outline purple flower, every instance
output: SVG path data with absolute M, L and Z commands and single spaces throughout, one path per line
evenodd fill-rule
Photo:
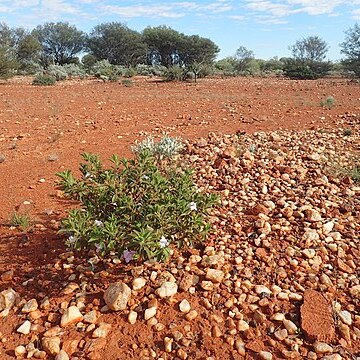
M 133 261 L 133 258 L 136 253 L 136 251 L 129 250 L 125 250 L 123 253 L 123 257 L 126 263 L 129 263 L 132 259 Z
M 103 247 L 102 244 L 95 244 L 96 253 L 100 253 L 101 252 Z

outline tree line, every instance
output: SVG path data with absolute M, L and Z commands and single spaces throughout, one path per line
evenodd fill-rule
M 207 74 L 211 69 L 226 75 L 243 75 L 267 72 L 278 73 L 295 79 L 315 79 L 325 76 L 335 69 L 340 69 L 360 78 L 360 26 L 356 24 L 345 32 L 345 39 L 340 45 L 344 59 L 337 65 L 325 59 L 329 48 L 326 42 L 317 36 L 311 36 L 299 40 L 289 47 L 292 56 L 285 58 L 273 58 L 267 61 L 255 58 L 254 52 L 241 45 L 234 55 L 217 61 L 215 61 L 220 49 L 212 40 L 196 35 L 186 35 L 167 26 L 147 27 L 141 32 L 136 31 L 119 22 L 110 22 L 97 25 L 88 34 L 65 22 L 50 22 L 36 27 L 30 32 L 21 27 L 11 28 L 5 23 L 0 23 L 0 77 L 4 78 L 16 74 L 33 74 L 53 66 L 61 66 L 75 64 L 91 70 L 98 62 L 104 61 L 113 66 L 121 66 L 132 70 L 140 66 L 162 67 L 182 77 L 190 73 L 196 78 Z

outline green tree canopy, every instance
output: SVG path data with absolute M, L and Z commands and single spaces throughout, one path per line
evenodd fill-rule
M 294 79 L 317 79 L 326 76 L 332 68 L 332 64 L 328 61 L 325 61 L 326 55 L 329 49 L 327 43 L 318 37 L 316 36 L 309 36 L 309 37 L 296 41 L 296 43 L 289 47 L 292 53 L 292 58 L 287 58 L 284 62 L 284 71 L 287 76 Z
M 98 25 L 91 31 L 88 41 L 88 47 L 91 54 L 95 56 L 98 60 L 107 60 L 112 64 L 129 66 L 145 62 L 146 54 L 146 46 L 142 40 L 141 34 L 135 31 L 130 29 L 124 24 L 117 22 L 111 22 Z
M 166 26 L 159 26 L 157 27 L 149 27 L 145 28 L 142 34 L 144 41 L 148 47 L 147 58 L 148 63 L 152 65 L 162 65 L 168 67 L 179 64 L 179 51 L 183 48 L 184 44 L 184 37 L 185 35 L 181 33 Z
M 57 65 L 62 65 L 74 62 L 76 58 L 76 56 L 84 50 L 86 41 L 86 37 L 85 33 L 79 30 L 74 26 L 66 22 L 59 22 L 55 23 L 51 22 L 40 25 L 35 28 L 32 33 L 38 40 L 42 47 L 42 53 L 41 60 L 44 66 L 52 62 Z
M 326 42 L 317 36 L 309 36 L 309 37 L 296 41 L 290 48 L 294 59 L 303 61 L 304 62 L 320 62 L 324 61 L 329 48 Z
M 354 26 L 345 31 L 346 36 L 344 42 L 340 44 L 341 49 L 341 53 L 347 57 L 343 60 L 343 64 L 346 69 L 353 72 L 355 76 L 360 77 L 360 26 L 356 23 Z

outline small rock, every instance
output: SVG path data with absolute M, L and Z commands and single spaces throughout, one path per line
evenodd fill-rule
M 168 354 L 169 353 L 172 351 L 172 347 L 173 339 L 168 337 L 165 337 L 164 340 L 164 344 L 165 350 Z
M 356 285 L 352 287 L 351 286 L 350 291 L 349 289 L 351 295 L 359 299 L 360 299 L 360 285 Z
M 14 271 L 12 270 L 11 270 L 4 272 L 1 276 L 1 280 L 5 282 L 10 281 L 13 279 Z
M 245 331 L 249 330 L 249 325 L 246 321 L 242 320 L 239 320 L 237 324 L 237 330 L 240 331 Z
M 19 333 L 25 334 L 25 335 L 30 333 L 31 326 L 31 322 L 27 320 L 17 329 L 18 334 Z
M 189 304 L 188 300 L 185 299 L 181 301 L 179 305 L 179 308 L 182 313 L 188 313 L 191 309 L 190 302 Z
M 85 314 L 83 320 L 85 323 L 94 324 L 96 323 L 97 319 L 97 311 L 93 310 Z
M 213 326 L 211 331 L 212 337 L 218 338 L 222 336 L 222 333 L 220 329 L 216 324 L 215 326 Z
M 288 331 L 285 329 L 281 329 L 277 331 L 274 334 L 277 340 L 281 341 L 285 340 L 288 336 Z
M 314 348 L 315 352 L 320 354 L 327 353 L 331 353 L 333 352 L 333 348 L 329 345 L 325 343 L 321 342 L 315 342 L 314 344 Z
M 319 212 L 313 209 L 308 209 L 310 210 L 305 210 L 306 220 L 312 222 L 317 222 L 322 220 L 322 218 Z
M 24 313 L 29 313 L 34 311 L 38 308 L 38 304 L 36 299 L 31 299 L 24 305 L 21 311 Z
M 156 290 L 157 295 L 162 298 L 169 297 L 170 297 L 176 294 L 178 289 L 178 287 L 176 283 L 167 281 L 162 284 L 161 287 Z
M 210 269 L 207 270 L 206 275 L 206 279 L 211 281 L 214 283 L 221 283 L 224 277 L 224 272 L 220 270 L 210 268 Z
M 267 295 L 271 295 L 272 293 L 272 291 L 265 286 L 263 285 L 256 285 L 255 287 L 255 291 L 257 295 L 265 294 Z
M 71 307 L 67 308 L 61 318 L 60 325 L 61 327 L 65 327 L 72 324 L 79 322 L 83 319 L 83 315 L 80 313 L 79 309 L 75 306 L 69 306 Z
M 128 315 L 128 322 L 131 324 L 135 324 L 135 323 L 137 319 L 137 315 L 138 316 L 137 312 L 133 311 L 130 311 Z
M 11 309 L 14 304 L 16 300 L 19 296 L 12 288 L 8 288 L 10 289 L 5 290 L 0 293 L 0 311 L 4 310 L 5 309 Z
M 264 351 L 260 351 L 258 355 L 259 355 L 260 359 L 265 360 L 272 360 L 273 356 L 270 352 Z
M 297 328 L 296 324 L 295 324 L 290 320 L 285 319 L 284 321 L 283 319 L 283 323 L 285 327 L 289 334 L 293 335 L 297 333 L 298 328 Z
M 341 321 L 347 325 L 351 326 L 352 324 L 352 319 L 351 314 L 347 311 L 343 310 L 345 311 L 338 312 L 340 313 L 338 314 L 340 319 L 341 319 Z
M 338 354 L 332 354 L 330 355 L 325 356 L 321 359 L 324 360 L 342 360 L 342 356 Z
M 92 336 L 94 338 L 106 338 L 106 337 L 110 331 L 112 326 L 109 324 L 103 322 L 99 324 L 99 327 L 94 330 Z
M 114 283 L 110 284 L 104 294 L 104 299 L 107 305 L 111 310 L 118 311 L 125 310 L 127 306 L 127 304 L 131 296 L 131 290 L 125 283 L 121 282 L 116 282 L 118 283 Z
M 157 309 L 156 307 L 151 307 L 147 309 L 146 308 L 144 315 L 144 319 L 147 320 L 148 320 L 156 315 Z
M 196 310 L 192 310 L 186 314 L 185 317 L 188 321 L 190 321 L 194 319 L 198 316 L 198 314 Z
M 42 346 L 45 352 L 50 355 L 57 355 L 60 351 L 60 345 L 61 341 L 59 337 L 44 337 L 42 340 Z
M 21 345 L 19 346 L 17 346 L 14 351 L 15 352 L 15 356 L 17 357 L 20 356 L 25 355 L 25 354 L 27 351 L 25 347 Z
M 69 356 L 64 350 L 60 350 L 59 354 L 57 354 L 57 357 L 56 355 L 55 360 L 70 360 Z
M 238 352 L 241 356 L 245 356 L 246 351 L 245 346 L 245 344 L 242 339 L 237 339 L 235 342 L 235 347 Z
M 135 291 L 137 291 L 143 288 L 146 284 L 146 280 L 143 278 L 135 278 L 132 283 L 132 289 Z

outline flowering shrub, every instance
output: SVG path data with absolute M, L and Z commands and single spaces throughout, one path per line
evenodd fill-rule
M 193 245 L 203 240 L 210 229 L 210 225 L 206 221 L 207 212 L 217 201 L 217 196 L 200 193 L 192 179 L 190 170 L 183 170 L 168 162 L 166 166 L 159 164 L 148 149 L 136 152 L 135 159 L 120 159 L 116 154 L 111 157 L 112 166 L 108 169 L 104 169 L 98 155 L 88 154 L 82 155 L 86 162 L 80 165 L 81 178 L 77 179 L 69 170 L 57 174 L 61 179 L 61 186 L 67 196 L 80 202 L 81 207 L 70 211 L 68 216 L 63 222 L 62 232 L 67 234 L 67 245 L 77 249 L 94 248 L 102 257 L 114 250 L 126 261 L 151 259 L 164 260 L 169 256 L 171 243 L 179 247 Z

